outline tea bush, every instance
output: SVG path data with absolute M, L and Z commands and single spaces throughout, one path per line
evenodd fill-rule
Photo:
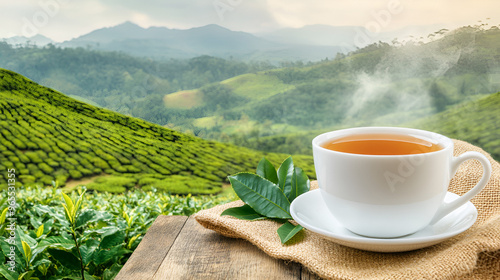
M 91 190 L 101 191 L 104 192 L 104 191 L 112 193 L 122 193 L 129 189 L 133 188 L 135 186 L 137 179 L 132 178 L 128 177 L 114 176 L 104 176 L 106 177 L 101 177 L 94 180 L 94 182 L 87 184 L 87 188 Z
M 205 179 L 199 178 L 193 180 L 191 176 L 173 175 L 163 179 L 159 179 L 149 178 L 141 179 L 139 182 L 144 190 L 149 190 L 155 188 L 162 191 L 180 194 L 187 194 L 191 191 L 198 193 L 210 194 L 214 194 L 220 192 L 221 190 L 220 184 L 215 183 Z
M 13 217 L 7 214 L 8 200 L 6 194 L 0 201 L 0 246 L 0 279 L 93 279 L 113 279 L 138 245 L 146 232 L 158 215 L 191 215 L 200 210 L 210 208 L 216 205 L 229 202 L 237 198 L 234 193 L 215 196 L 186 196 L 172 195 L 151 189 L 150 191 L 137 190 L 118 195 L 114 194 L 87 191 L 82 187 L 64 196 L 59 188 L 18 188 L 16 195 L 17 209 Z M 15 249 L 14 272 L 9 271 L 8 263 L 11 244 L 9 244 L 10 228 L 10 218 L 16 218 L 15 240 L 11 243 Z M 115 177 L 107 180 L 117 182 L 128 178 Z

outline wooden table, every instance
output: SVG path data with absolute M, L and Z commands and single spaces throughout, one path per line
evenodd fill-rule
M 159 216 L 150 228 L 142 241 L 115 279 L 120 280 L 174 279 L 178 280 L 185 279 L 203 280 L 208 279 L 320 279 L 299 264 L 271 258 L 249 242 L 241 239 L 228 238 L 204 228 L 192 217 L 178 216 Z

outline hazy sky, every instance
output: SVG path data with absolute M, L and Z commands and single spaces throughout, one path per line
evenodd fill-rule
M 261 32 L 284 27 L 298 27 L 314 24 L 325 24 L 337 26 L 353 25 L 364 26 L 374 31 L 390 31 L 409 25 L 445 24 L 450 26 L 475 25 L 479 19 L 484 22 L 487 18 L 491 18 L 488 22 L 493 25 L 500 25 L 500 1 L 496 0 L 360 0 L 356 1 L 338 0 L 177 0 L 16 0 L 0 0 L 0 39 L 18 35 L 31 36 L 38 32 L 57 41 L 67 40 L 87 33 L 95 29 L 117 25 L 125 21 L 132 21 L 144 27 L 155 26 L 184 29 L 213 23 L 235 30 L 251 32 Z

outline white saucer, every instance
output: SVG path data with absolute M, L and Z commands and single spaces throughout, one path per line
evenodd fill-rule
M 471 202 L 467 203 L 440 220 L 435 224 L 427 227 L 413 234 L 401 237 L 384 239 L 378 238 L 371 238 L 358 235 L 344 228 L 333 216 L 327 208 L 321 196 L 319 189 L 313 190 L 301 195 L 294 200 L 291 205 L 290 212 L 295 221 L 305 228 L 339 244 L 346 246 L 363 250 L 379 252 L 396 252 L 409 251 L 418 249 L 433 245 L 459 234 L 471 227 L 477 219 L 477 210 Z M 444 201 L 451 201 L 459 196 L 448 191 Z

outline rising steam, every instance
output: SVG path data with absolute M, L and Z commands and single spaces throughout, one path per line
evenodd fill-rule
M 394 118 L 401 118 L 404 112 L 415 112 L 414 117 L 420 117 L 430 113 L 431 101 L 429 91 L 431 83 L 439 80 L 445 76 L 449 70 L 455 67 L 462 56 L 471 53 L 475 47 L 475 32 L 461 32 L 457 34 L 450 34 L 442 39 L 422 45 L 410 42 L 402 46 L 381 46 L 388 49 L 373 71 L 366 71 L 360 70 L 356 75 L 357 88 L 352 95 L 352 105 L 346 115 L 346 121 L 352 123 L 359 119 L 370 119 L 368 124 L 373 125 L 398 124 L 404 121 L 411 120 L 412 116 L 405 116 L 401 119 L 390 119 Z M 373 107 L 379 108 L 379 112 L 373 112 Z

